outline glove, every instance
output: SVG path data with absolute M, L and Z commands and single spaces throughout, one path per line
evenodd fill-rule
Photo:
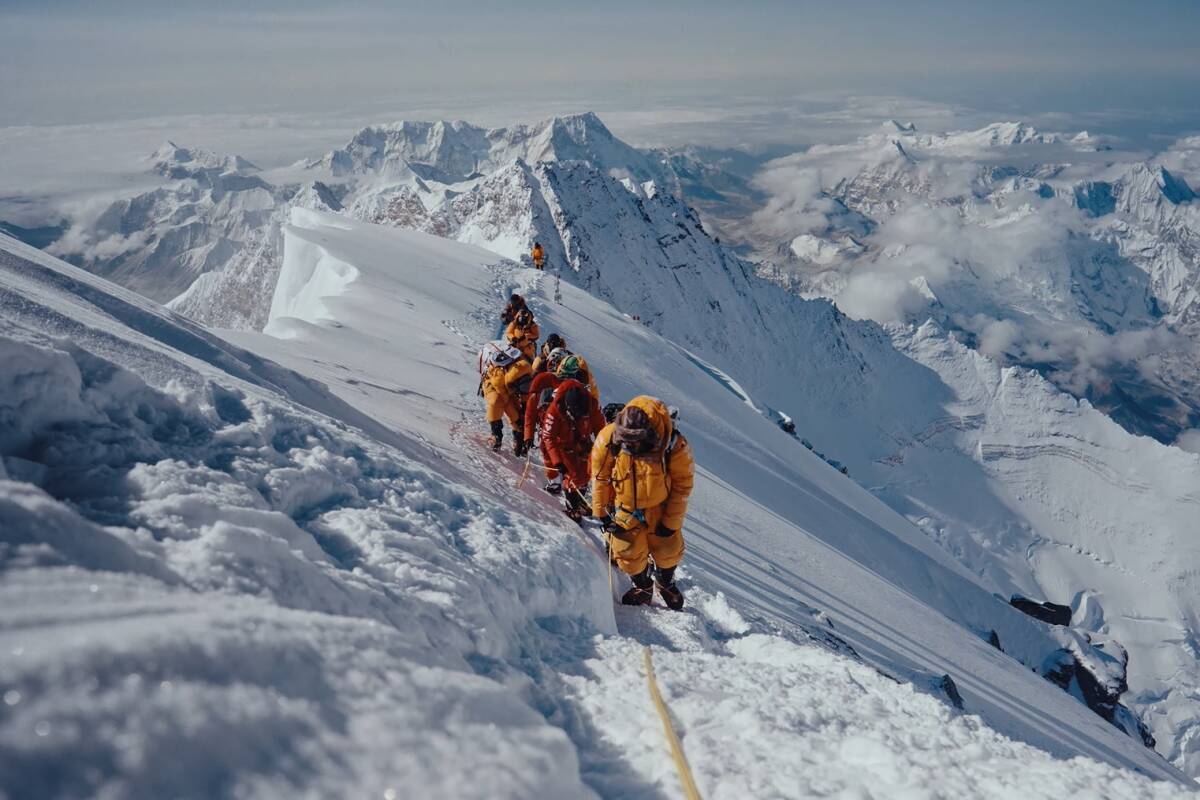
M 619 525 L 611 514 L 606 514 L 601 520 L 601 526 L 603 531 L 613 537 L 625 541 L 629 541 L 629 531 Z
M 654 531 L 655 535 L 662 538 L 668 538 L 675 535 L 677 532 L 664 526 L 660 523 Z

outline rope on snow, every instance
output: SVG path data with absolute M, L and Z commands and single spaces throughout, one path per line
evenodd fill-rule
M 644 646 L 644 657 L 649 691 L 663 725 L 664 732 L 678 773 L 685 797 L 689 800 L 701 800 L 694 778 L 670 719 L 668 711 L 656 681 L 650 646 Z

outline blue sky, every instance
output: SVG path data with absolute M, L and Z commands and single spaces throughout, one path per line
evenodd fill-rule
M 1200 105 L 1200 3 L 1179 1 L 953 2 L 862 0 L 847 2 L 551 2 L 485 1 L 316 3 L 312 2 L 151 2 L 147 0 L 0 2 L 0 125 L 66 123 L 184 113 L 319 112 L 360 111 L 449 98 L 459 103 L 575 101 L 581 108 L 622 99 L 630 108 L 674 100 L 846 92 L 888 93 L 1018 112 L 1111 110 L 1135 117 L 1188 112 Z

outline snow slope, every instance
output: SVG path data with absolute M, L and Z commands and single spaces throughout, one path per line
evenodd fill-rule
M 1004 371 L 989 359 L 959 344 L 944 326 L 884 329 L 847 320 L 825 304 L 802 302 L 757 279 L 743 262 L 712 241 L 691 209 L 671 194 L 645 195 L 583 163 L 544 163 L 531 168 L 519 164 L 482 182 L 450 204 L 450 209 L 471 209 L 473 225 L 425 229 L 477 243 L 501 255 L 520 256 L 534 237 L 545 243 L 563 280 L 585 289 L 678 343 L 743 386 L 756 403 L 795 418 L 801 432 L 970 569 L 983 587 L 1006 598 L 1017 592 L 1074 606 L 1081 634 L 1128 656 L 1113 687 L 1130 689 L 1125 701 L 1143 718 L 1164 754 L 1188 771 L 1200 770 L 1190 732 L 1200 720 L 1191 688 L 1199 681 L 1194 650 L 1197 587 L 1193 575 L 1200 562 L 1192 537 L 1200 471 L 1196 457 L 1123 432 L 1088 404 L 1082 404 L 1025 370 Z M 1006 302 L 1037 319 L 1088 320 L 1126 329 L 1126 355 L 1154 345 L 1156 334 L 1135 328 L 1153 323 L 1145 277 L 1109 260 L 1107 249 L 1035 215 L 999 207 L 994 221 L 979 212 L 987 238 L 946 246 L 963 250 L 964 258 L 1013 259 L 994 273 L 962 278 L 961 298 L 937 284 L 945 303 Z M 998 126 L 964 137 L 925 137 L 951 151 L 1056 141 L 1017 126 Z M 937 249 L 921 244 L 920 236 L 942 230 L 915 225 L 907 258 L 914 264 Z M 848 227 L 869 230 L 869 224 L 844 206 L 835 215 Z M 912 287 L 928 314 L 929 283 Z M 1012 242 L 1041 241 L 1027 252 Z M 1072 141 L 1071 149 L 1092 147 L 1088 142 Z
M 693 610 L 678 616 L 617 609 L 618 635 L 581 648 L 566 630 L 552 652 L 572 662 L 565 676 L 534 663 L 535 682 L 560 686 L 588 782 L 603 794 L 637 794 L 670 779 L 660 755 L 640 752 L 655 741 L 653 717 L 628 699 L 637 684 L 637 642 L 651 643 L 703 787 L 720 797 L 735 791 L 792 796 L 869 786 L 882 793 L 954 780 L 924 772 L 905 747 L 929 734 L 958 736 L 966 731 L 925 717 L 927 710 L 961 721 L 933 688 L 943 674 L 951 674 L 970 712 L 992 729 L 1064 757 L 1083 755 L 1165 776 L 1173 773 L 1150 752 L 1031 671 L 1018 658 L 1036 660 L 1064 645 L 1058 634 L 993 597 L 912 525 L 773 426 L 693 356 L 571 285 L 561 285 L 562 305 L 551 302 L 552 277 L 500 263 L 490 253 L 422 235 L 296 211 L 284 233 L 285 262 L 265 334 L 228 332 L 227 337 L 327 383 L 333 392 L 377 420 L 420 438 L 467 470 L 487 467 L 497 501 L 538 504 L 540 514 L 555 514 L 529 484 L 513 498 L 513 468 L 479 451 L 484 429 L 474 389 L 473 348 L 494 334 L 496 305 L 513 288 L 532 298 L 545 330 L 559 330 L 594 364 L 606 402 L 650 389 L 678 405 L 701 466 L 691 509 L 685 583 Z M 817 696 L 868 698 L 890 698 L 859 707 L 865 718 L 842 722 L 833 707 L 818 712 Z M 990 783 L 961 762 L 963 785 L 990 793 Z M 756 759 L 731 759 L 725 754 L 735 739 L 755 748 Z M 791 709 L 778 707 L 774 691 L 785 684 L 797 693 Z M 531 665 L 496 664 L 496 675 L 530 674 Z M 994 628 L 1011 655 L 1000 653 L 983 639 Z M 1018 790 L 1038 795 L 1048 788 L 1033 780 Z M 816 752 L 809 749 L 824 736 L 835 740 Z M 742 736 L 742 723 L 764 738 Z M 621 743 L 640 742 L 633 757 Z M 862 764 L 879 766 L 864 779 Z M 796 669 L 812 677 L 798 683 Z
M 463 124 L 404 124 L 368 129 L 327 159 L 304 166 L 304 176 L 343 181 L 334 190 L 318 182 L 275 205 L 264 240 L 240 266 L 206 273 L 170 305 L 197 319 L 237 327 L 268 322 L 289 206 L 337 211 L 345 200 L 345 213 L 483 246 L 502 257 L 522 258 L 535 238 L 548 247 L 550 296 L 573 283 L 690 350 L 700 368 L 742 387 L 752 406 L 796 420 L 800 434 L 918 526 L 990 592 L 1045 597 L 1077 608 L 1074 656 L 1096 665 L 1085 636 L 1125 654 L 1104 670 L 1111 689 L 1145 721 L 1165 754 L 1189 772 L 1198 769 L 1189 732 L 1200 720 L 1190 689 L 1197 681 L 1191 643 L 1196 634 L 1193 572 L 1199 559 L 1189 544 L 1197 473 L 1195 460 L 1107 430 L 1099 416 L 1022 373 L 1007 374 L 955 343 L 947 329 L 963 324 L 962 315 L 943 314 L 941 327 L 885 330 L 845 319 L 826 304 L 803 302 L 766 283 L 707 235 L 697 215 L 673 192 L 637 180 L 655 174 L 656 164 L 613 139 L 594 117 L 585 116 L 490 132 Z M 926 314 L 959 307 L 981 318 L 978 347 L 1003 352 L 1015 323 L 984 324 L 1019 311 L 1020 329 L 1049 317 L 1060 321 L 1050 334 L 1080 323 L 1118 328 L 1122 353 L 1152 347 L 1150 284 L 1102 244 L 1072 232 L 1082 213 L 1062 219 L 1011 207 L 1034 184 L 1075 185 L 1036 165 L 1016 174 L 1003 166 L 1012 158 L 1039 159 L 1048 147 L 1084 159 L 1097 143 L 1037 133 L 1021 125 L 996 125 L 974 133 L 925 135 L 900 125 L 846 148 L 813 149 L 816 164 L 849 163 L 818 217 L 824 227 L 790 238 L 790 252 L 840 261 L 881 257 L 874 237 L 887 234 L 894 246 L 883 263 L 923 269 L 952 260 L 1013 261 L 981 274 L 986 282 L 921 273 L 900 288 Z M 201 175 L 251 169 L 248 164 L 167 148 L 154 162 Z M 307 282 L 309 298 L 280 295 L 292 303 L 316 302 L 356 278 L 354 265 L 329 264 L 318 272 L 328 285 Z M 1067 345 L 1082 359 L 1103 364 L 1105 343 L 1085 339 Z M 900 206 L 905 193 L 945 205 L 915 217 Z M 960 205 L 971 233 L 948 244 L 936 237 L 957 229 Z M 1058 657 L 1025 656 L 1044 675 L 1058 670 Z M 1092 207 L 1106 196 L 1096 184 L 1086 196 Z M 422 385 L 438 373 L 416 364 Z M 1151 206 L 1130 197 L 1128 214 Z M 892 214 L 889 228 L 866 216 Z M 1146 197 L 1163 189 L 1149 176 Z M 843 274 L 830 268 L 832 289 Z M 1166 569 L 1171 581 L 1149 579 Z
M 482 136 L 461 125 L 391 125 L 377 159 L 364 148 L 344 150 L 356 166 L 335 191 L 316 183 L 274 206 L 267 229 L 273 231 L 247 268 L 205 273 L 171 305 L 199 319 L 233 326 L 271 322 L 270 333 L 299 340 L 284 350 L 259 336 L 246 340 L 328 383 L 345 401 L 332 415 L 347 420 L 351 405 L 389 423 L 387 429 L 358 417 L 376 439 L 400 428 L 432 443 L 442 429 L 447 405 L 475 419 L 458 378 L 447 388 L 443 354 L 461 339 L 475 343 L 493 333 L 480 315 L 518 278 L 503 277 L 475 289 L 479 303 L 466 309 L 437 282 L 416 291 L 413 277 L 380 284 L 382 251 L 397 244 L 352 245 L 337 224 L 358 239 L 369 235 L 353 222 L 322 221 L 322 237 L 340 237 L 332 249 L 301 228 L 288 233 L 289 255 L 301 267 L 287 270 L 271 304 L 285 236 L 273 228 L 288 218 L 288 205 L 336 210 L 345 199 L 355 214 L 384 208 L 383 220 L 484 246 L 495 254 L 520 258 L 535 237 L 546 243 L 556 272 L 543 277 L 542 295 L 580 296 L 573 283 L 644 323 L 626 328 L 658 358 L 658 332 L 688 348 L 679 370 L 697 379 L 680 390 L 698 394 L 705 407 L 721 403 L 703 391 L 720 387 L 723 400 L 795 418 L 801 432 L 954 558 L 953 564 L 905 524 L 903 540 L 953 574 L 961 562 L 967 581 L 1005 597 L 1015 591 L 1075 605 L 1077 631 L 1008 630 L 994 603 L 964 611 L 955 601 L 916 595 L 982 637 L 996 627 L 1005 650 L 1045 675 L 1057 670 L 1063 647 L 1094 666 L 1118 694 L 1127 678 L 1132 689 L 1122 698 L 1150 724 L 1162 752 L 1192 772 L 1191 733 L 1195 723 L 1193 552 L 1188 547 L 1196 464 L 1109 429 L 1099 415 L 1022 372 L 1004 372 L 959 345 L 939 327 L 888 332 L 846 319 L 825 304 L 799 301 L 756 279 L 747 266 L 711 241 L 693 212 L 672 193 L 637 181 L 655 170 L 603 137 L 592 121 L 560 121 L 568 140 L 547 150 L 529 137 Z M 923 137 L 923 145 L 965 159 L 987 149 L 1048 145 L 1087 150 L 1092 143 L 1061 143 L 1016 126 L 993 126 L 973 138 Z M 844 204 L 833 208 L 831 228 L 801 241 L 805 253 L 832 241 L 837 254 L 859 253 L 873 222 Z M 396 306 L 354 300 L 354 286 L 368 286 L 377 295 L 432 302 L 441 316 L 398 325 Z M 1072 276 L 1030 268 L 1003 286 L 1056 288 L 1054 308 L 1071 312 Z M 178 161 L 201 176 L 252 169 L 252 165 L 172 149 L 155 162 Z M 457 262 L 471 277 L 497 258 L 427 245 L 430 263 Z M 1084 272 L 1098 289 L 1095 316 L 1123 316 L 1108 272 Z M 773 513 L 798 494 L 764 476 L 755 482 L 754 500 L 770 490 Z M 874 544 L 850 555 L 870 565 L 893 563 L 893 547 Z M 605 346 L 620 369 L 636 374 L 625 338 Z M 1020 215 L 1002 216 L 996 242 L 1029 225 Z M 340 326 L 317 335 L 294 319 L 332 319 Z M 426 357 L 397 360 L 414 330 Z M 899 660 L 890 669 L 929 677 L 936 669 Z M 629 394 L 660 378 L 646 370 L 626 384 Z M 473 482 L 479 463 L 457 464 L 458 480 Z M 730 432 L 723 413 L 704 416 L 714 432 Z M 320 365 L 296 360 L 295 347 L 324 355 Z M 755 469 L 739 467 L 727 482 L 740 489 Z M 818 534 L 844 547 L 836 520 Z M 924 303 L 938 299 L 927 282 L 913 287 Z M 380 172 L 380 165 L 402 162 L 417 169 Z M 557 122 L 534 127 L 553 140 Z M 910 162 L 887 140 L 901 167 Z M 1099 644 L 1118 654 L 1106 664 Z M 782 439 L 788 458 L 800 447 Z M 314 163 L 309 176 L 326 177 Z
M 976 615 L 989 618 L 1014 648 L 1039 649 L 1050 632 L 979 590 L 907 523 L 768 424 L 687 355 L 584 293 L 564 285 L 564 306 L 551 306 L 532 284 L 545 279 L 453 242 L 296 211 L 287 238 L 272 335 L 231 334 L 326 380 L 332 390 L 216 337 L 147 301 L 8 239 L 0 240 L 1 454 L 0 525 L 0 791 L 11 797 L 67 797 L 347 795 L 461 797 L 673 797 L 678 791 L 639 668 L 640 644 L 652 645 L 660 679 L 705 797 L 975 794 L 990 797 L 1183 796 L 1183 778 L 1146 750 L 958 622 Z M 472 362 L 476 343 L 492 335 L 496 303 L 513 285 L 525 287 L 550 324 L 583 344 L 611 397 L 653 385 L 678 401 L 701 462 L 685 581 L 691 604 L 684 614 L 613 608 L 602 559 L 536 490 L 515 493 L 516 463 L 481 451 Z M 930 682 L 951 672 L 968 712 L 960 714 Z
M 0 241 L 0 454 L 0 696 L 0 797 L 401 796 L 414 786 L 435 797 L 587 796 L 574 748 L 566 734 L 539 713 L 532 689 L 490 679 L 481 665 L 518 659 L 558 625 L 602 633 L 614 629 L 606 582 L 585 550 L 561 533 L 455 482 L 455 471 L 429 447 L 371 421 L 315 384 L 231 345 L 132 294 L 6 238 Z

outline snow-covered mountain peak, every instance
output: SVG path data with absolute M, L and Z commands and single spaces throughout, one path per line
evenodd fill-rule
M 313 181 L 301 187 L 291 199 L 290 204 L 294 206 L 316 210 L 337 212 L 343 209 L 342 204 L 332 189 L 324 183 L 319 181 Z
M 896 143 L 902 143 L 901 149 L 910 153 L 928 151 L 936 155 L 989 158 L 1002 154 L 1005 148 L 1023 145 L 1045 145 L 1058 144 L 1077 151 L 1094 151 L 1102 148 L 1101 140 L 1085 132 L 1073 133 L 1043 132 L 1022 121 L 995 122 L 977 129 L 927 133 L 918 131 L 915 124 L 889 119 L 876 130 L 864 135 L 856 142 L 838 145 L 816 145 L 807 152 L 823 158 L 831 154 L 844 154 L 850 156 L 863 151 L 893 149 Z
M 917 129 L 915 123 L 910 122 L 906 123 L 893 119 L 889 119 L 880 126 L 884 131 L 892 133 L 915 133 Z
M 745 229 L 763 257 L 795 273 L 783 281 L 806 295 L 835 297 L 851 315 L 919 322 L 928 308 L 912 291 L 914 277 L 923 275 L 952 327 L 968 327 L 968 341 L 993 345 L 988 351 L 1039 368 L 1077 396 L 1089 398 L 1134 430 L 1168 442 L 1200 423 L 1200 397 L 1195 390 L 1196 350 L 1164 327 L 1200 323 L 1200 293 L 1195 290 L 1200 241 L 1200 212 L 1185 143 L 1150 159 L 1095 154 L 1110 147 L 1090 133 L 1043 132 L 1025 122 L 1007 120 L 972 130 L 917 134 L 886 127 L 850 143 L 819 145 L 769 164 L 757 181 L 773 194 Z M 863 217 L 861 248 L 841 251 L 834 260 L 812 256 L 835 253 L 843 214 L 835 200 Z M 801 241 L 803 248 L 789 246 L 806 233 L 825 242 Z M 1143 355 L 1163 362 L 1150 370 L 1140 360 Z M 1029 348 L 1010 341 L 1028 336 Z M 1082 352 L 1073 341 L 1092 342 Z
M 649 180 L 664 181 L 665 174 L 648 155 L 617 139 L 594 112 L 552 117 L 533 124 L 519 124 L 507 127 L 485 128 L 460 121 L 417 122 L 406 121 L 363 128 L 343 147 L 327 154 L 322 159 L 304 163 L 307 168 L 324 168 L 334 177 L 369 176 L 402 183 L 424 181 L 451 184 L 472 180 L 520 160 L 532 165 L 545 161 L 584 161 L 604 172 L 642 183 Z
M 976 130 L 958 131 L 923 135 L 915 137 L 921 147 L 931 150 L 957 151 L 965 153 L 970 153 L 1027 144 L 1047 144 L 1071 140 L 1059 133 L 1043 133 L 1027 123 L 1010 121 L 992 123 Z
M 156 149 L 146 160 L 151 164 L 154 171 L 168 178 L 179 179 L 195 177 L 199 173 L 218 175 L 230 173 L 245 173 L 258 171 L 258 167 L 240 156 L 224 156 L 202 148 L 186 148 L 167 140 Z
M 361 130 L 342 148 L 332 151 L 319 161 L 310 162 L 309 166 L 325 166 L 336 176 L 374 174 L 384 177 L 402 177 L 415 166 L 426 168 L 416 170 L 418 175 L 435 177 L 444 180 L 448 177 L 465 178 L 477 172 L 482 158 L 488 149 L 486 131 L 463 121 L 399 121 L 394 123 L 369 126 Z
M 1004 146 L 1029 142 L 1046 141 L 1048 137 L 1040 133 L 1033 127 L 1022 122 L 992 123 L 976 133 L 977 138 L 986 138 L 987 143 L 994 146 Z
M 585 113 L 552 117 L 534 127 L 545 127 L 551 131 L 557 146 L 584 146 L 591 144 L 611 142 L 616 138 L 596 114 L 590 111 Z
M 1156 213 L 1161 206 L 1168 213 L 1173 213 L 1173 207 L 1190 203 L 1198 196 L 1185 179 L 1169 170 L 1163 165 L 1150 161 L 1136 163 L 1130 167 L 1119 180 L 1115 189 L 1121 208 L 1127 212 Z

